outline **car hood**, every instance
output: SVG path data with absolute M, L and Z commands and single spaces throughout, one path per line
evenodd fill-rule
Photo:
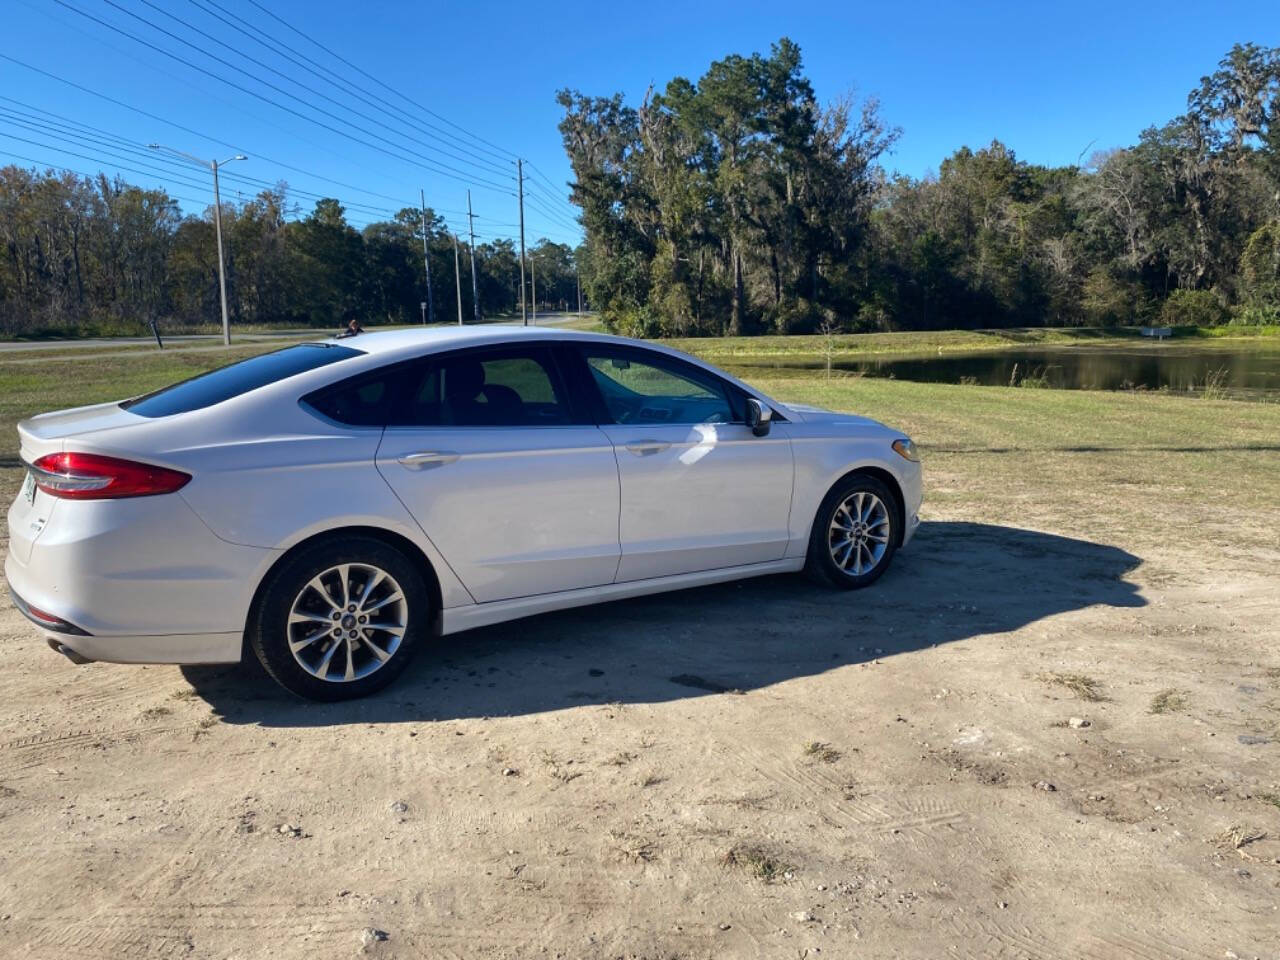
M 861 427 L 873 427 L 888 430 L 886 425 L 873 419 L 855 414 L 832 411 L 815 406 L 802 404 L 784 404 L 783 411 L 788 418 L 807 423 L 822 423 L 837 424 Z

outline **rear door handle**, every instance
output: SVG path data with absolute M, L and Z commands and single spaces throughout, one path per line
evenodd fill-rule
M 671 446 L 670 442 L 655 440 L 639 440 L 626 444 L 626 449 L 633 454 L 639 456 L 647 456 L 667 450 Z
M 398 459 L 399 463 L 411 469 L 420 470 L 452 463 L 459 458 L 459 454 L 450 452 L 438 451 L 423 451 L 401 455 Z

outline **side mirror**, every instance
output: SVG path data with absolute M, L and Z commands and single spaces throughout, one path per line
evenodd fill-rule
M 772 410 L 754 397 L 748 397 L 746 401 L 747 407 L 747 423 L 755 436 L 760 437 L 768 435 L 771 428 Z

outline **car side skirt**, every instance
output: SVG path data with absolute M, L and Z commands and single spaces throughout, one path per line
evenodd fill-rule
M 548 594 L 448 608 L 442 611 L 441 634 L 449 634 L 552 611 L 766 575 L 800 571 L 804 565 L 804 558 L 800 557 L 649 579 L 625 582 Z

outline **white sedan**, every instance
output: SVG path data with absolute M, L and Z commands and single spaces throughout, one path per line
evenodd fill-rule
M 248 645 L 277 682 L 303 697 L 332 700 L 365 695 L 388 684 L 433 637 L 551 610 L 766 574 L 803 570 L 834 587 L 861 587 L 879 578 L 920 522 L 921 470 L 911 439 L 870 419 L 780 403 L 703 362 L 659 345 L 552 329 L 488 326 L 389 332 L 293 346 L 252 358 L 135 399 L 35 416 L 17 426 L 28 477 L 9 513 L 10 546 L 5 571 L 15 603 L 56 649 L 76 662 L 236 663 Z

